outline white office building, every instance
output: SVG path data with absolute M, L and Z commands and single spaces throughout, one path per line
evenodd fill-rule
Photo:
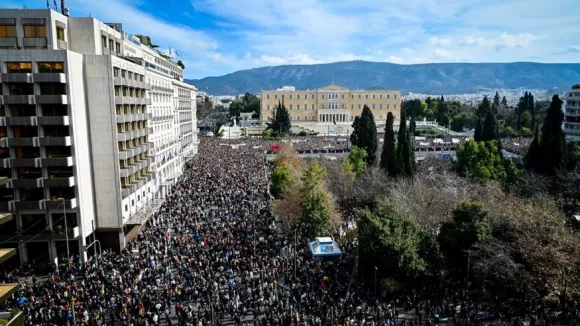
M 190 90 L 190 94 L 195 100 L 195 87 L 183 83 L 183 70 L 169 59 L 144 45 L 129 40 L 119 24 L 105 24 L 93 18 L 72 18 L 51 10 L 0 10 L 0 175 L 10 178 L 6 188 L 0 188 L 0 213 L 10 213 L 15 217 L 0 229 L 0 246 L 17 248 L 20 261 L 51 261 L 60 255 L 81 253 L 82 260 L 86 258 L 85 247 L 96 239 L 105 247 L 122 249 L 138 230 L 135 226 L 143 223 L 154 205 L 160 203 L 154 198 L 166 196 L 169 186 L 159 196 L 159 185 L 169 182 L 181 171 L 185 155 L 181 144 L 187 143 L 190 155 L 197 152 L 195 110 L 195 104 L 189 108 L 193 114 L 192 127 L 184 130 L 179 109 L 174 106 L 177 88 Z
M 569 91 L 565 94 L 564 99 L 564 112 L 565 116 L 563 126 L 563 130 L 566 135 L 566 140 L 573 140 L 580 141 L 580 84 L 576 84 L 571 87 Z

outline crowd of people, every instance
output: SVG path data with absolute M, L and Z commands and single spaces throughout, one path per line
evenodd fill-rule
M 502 144 L 502 148 L 509 152 L 520 155 L 525 156 L 533 140 L 533 138 L 526 137 L 528 138 L 503 138 L 501 142 Z
M 71 269 L 65 264 L 54 268 L 48 277 L 23 282 L 18 292 L 0 306 L 0 311 L 16 308 L 24 311 L 27 325 L 200 325 L 381 325 L 430 325 L 435 322 L 459 325 L 475 325 L 489 316 L 507 318 L 525 315 L 504 305 L 493 311 L 474 304 L 461 285 L 417 287 L 393 297 L 381 288 L 376 293 L 376 284 L 365 283 L 356 276 L 367 272 L 349 268 L 345 258 L 326 260 L 314 260 L 305 244 L 311 240 L 287 233 L 279 229 L 269 209 L 268 177 L 264 150 L 269 144 L 259 140 L 224 141 L 206 138 L 201 142 L 198 155 L 188 163 L 188 170 L 179 180 L 173 192 L 135 240 L 119 254 L 107 249 L 101 256 L 91 257 L 81 266 L 76 258 Z M 554 318 L 544 306 L 526 309 L 538 323 L 546 325 Z M 344 258 L 355 250 L 355 241 L 341 242 Z M 578 307 L 574 305 L 567 309 L 570 321 L 578 316 Z M 350 228 L 353 215 L 350 211 L 343 227 Z M 15 281 L 15 274 L 4 274 L 4 281 Z

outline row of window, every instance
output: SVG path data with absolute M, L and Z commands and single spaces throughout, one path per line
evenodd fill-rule
M 301 121 L 300 117 L 301 116 L 294 116 L 290 115 L 290 120 Z M 311 121 L 316 121 L 316 116 L 311 116 Z M 308 118 L 308 116 L 304 116 L 304 118 L 302 121 L 309 121 Z M 354 121 L 354 116 L 350 116 L 350 121 Z M 383 118 L 382 114 L 380 117 L 379 115 L 379 120 L 382 120 Z
M 145 76 L 141 74 L 116 67 L 113 68 L 113 73 L 114 77 L 119 77 L 126 78 L 137 81 L 143 82 L 145 78 Z
M 66 84 L 56 83 L 40 83 L 39 85 L 40 95 L 66 95 Z M 35 95 L 34 84 L 20 83 L 9 83 L 8 86 L 8 95 Z
M 337 93 L 328 93 L 328 99 L 338 99 L 339 97 Z M 379 95 L 378 99 L 383 99 L 383 94 L 377 94 Z M 372 99 L 377 99 L 376 94 L 372 94 Z M 274 94 L 274 99 L 278 99 L 278 94 Z M 293 99 L 293 94 L 289 94 L 289 99 Z M 296 94 L 296 99 L 300 99 L 300 94 Z M 341 98 L 345 100 L 345 94 L 341 94 Z M 365 94 L 365 99 L 369 99 L 369 94 Z M 386 94 L 386 99 L 390 99 L 390 94 Z M 393 94 L 393 99 L 397 99 L 397 94 Z M 270 95 L 268 93 L 265 98 L 270 99 Z M 281 94 L 281 99 L 285 98 L 285 94 Z M 355 96 L 353 93 L 350 97 L 354 100 Z M 358 98 L 360 99 L 362 98 L 362 94 L 358 94 Z M 309 97 L 305 94 L 302 98 L 306 99 Z M 314 100 L 315 96 L 313 93 L 311 98 Z M 322 94 L 322 99 L 324 99 L 326 95 Z
M 121 44 L 113 39 L 107 39 L 108 38 L 102 34 L 101 39 L 102 46 L 103 48 L 107 48 L 111 51 L 113 51 L 120 55 L 121 52 Z M 108 47 L 107 44 L 107 40 L 108 40 Z
M 141 98 L 145 98 L 146 97 L 145 93 L 146 94 L 144 89 L 139 89 L 130 87 L 116 86 L 115 87 L 115 96 L 125 96 Z
M 24 37 L 29 38 L 46 38 L 46 27 L 43 25 L 24 25 Z M 0 28 L 0 38 L 17 38 L 17 30 L 15 25 L 2 25 Z
M 328 109 L 339 109 L 339 104 L 337 103 L 329 103 Z M 289 110 L 294 110 L 292 109 L 294 108 L 292 104 L 289 105 L 288 106 Z M 301 105 L 296 105 L 296 110 L 300 110 L 301 109 Z M 387 109 L 391 109 L 390 104 L 386 104 L 385 107 Z M 363 105 L 362 104 L 358 104 L 358 109 L 362 109 Z M 307 110 L 308 109 L 308 105 L 303 105 L 303 109 Z M 321 103 L 321 109 L 326 109 L 325 105 Z M 315 108 L 315 104 L 311 104 L 311 109 L 314 110 Z M 375 104 L 372 104 L 372 109 L 376 109 L 377 107 Z M 383 109 L 383 104 L 378 105 L 379 109 Z M 341 103 L 341 108 L 345 110 L 345 105 Z M 355 109 L 355 108 L 354 104 L 351 104 L 351 110 Z M 393 104 L 393 109 L 397 109 L 397 104 Z M 270 105 L 266 105 L 266 110 L 270 110 Z M 277 105 L 273 105 L 272 108 L 274 109 Z
M 6 62 L 7 73 L 33 73 L 33 67 L 32 62 Z M 39 73 L 64 73 L 64 66 L 63 62 L 38 62 L 37 65 Z

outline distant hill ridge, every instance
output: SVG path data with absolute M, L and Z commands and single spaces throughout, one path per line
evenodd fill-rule
M 333 81 L 337 84 L 354 89 L 399 89 L 404 93 L 452 94 L 471 93 L 491 89 L 515 89 L 519 88 L 548 90 L 565 89 L 580 82 L 580 63 L 559 63 L 553 64 L 526 62 L 504 63 L 441 63 L 406 65 L 376 62 L 358 61 L 350 61 L 324 64 L 308 65 L 289 65 L 265 67 L 238 71 L 227 75 L 186 81 L 201 90 L 207 89 L 210 94 L 223 95 L 237 95 L 247 92 L 258 93 L 263 89 L 273 89 L 289 84 L 299 89 L 315 89 L 329 84 Z

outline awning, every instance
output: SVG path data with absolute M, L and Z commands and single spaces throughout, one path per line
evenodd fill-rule
M 337 243 L 333 241 L 331 237 L 317 237 L 315 241 L 311 242 L 309 245 L 309 249 L 311 253 L 312 253 L 314 257 L 334 257 L 341 256 L 342 252 Z

